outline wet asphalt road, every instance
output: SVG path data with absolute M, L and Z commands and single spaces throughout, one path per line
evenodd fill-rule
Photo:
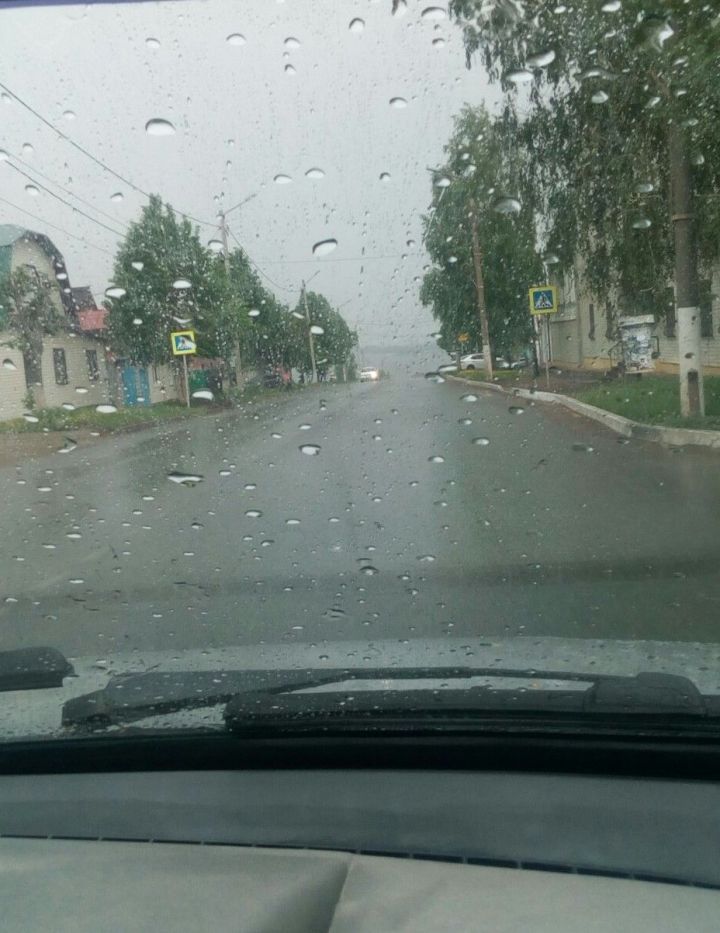
M 644 442 L 619 443 L 616 435 L 590 421 L 540 403 L 512 413 L 512 399 L 493 393 L 478 393 L 478 401 L 462 399 L 472 388 L 401 375 L 378 384 L 315 387 L 238 411 L 110 439 L 0 471 L 4 533 L 0 539 L 0 649 L 50 643 L 70 655 L 285 642 L 317 644 L 340 640 L 523 636 L 720 641 L 720 454 L 699 450 L 672 451 Z M 192 488 L 169 481 L 172 470 L 203 475 Z M 305 444 L 320 446 L 316 456 L 300 452 Z

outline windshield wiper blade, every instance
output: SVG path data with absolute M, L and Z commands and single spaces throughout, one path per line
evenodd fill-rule
M 663 673 L 641 673 L 633 677 L 569 672 L 463 667 L 445 668 L 402 668 L 153 672 L 115 676 L 104 689 L 69 700 L 63 705 L 62 720 L 64 726 L 102 726 L 132 722 L 179 711 L 226 704 L 224 719 L 232 731 L 289 726 L 361 716 L 365 721 L 371 718 L 447 716 L 455 711 L 466 716 L 487 711 L 505 715 L 515 710 L 556 713 L 667 715 L 702 717 L 720 714 L 720 696 L 703 696 L 689 678 Z M 487 686 L 460 689 L 449 687 L 414 689 L 413 681 L 429 680 L 441 685 L 471 678 L 509 679 L 534 682 L 555 681 L 577 684 L 578 689 L 526 686 L 509 689 Z M 368 681 L 404 682 L 400 688 L 353 691 L 340 685 Z M 317 689 L 339 685 L 336 690 Z
M 40 647 L 0 651 L 0 692 L 62 687 L 64 678 L 75 674 L 73 667 L 57 649 L 50 647 Z

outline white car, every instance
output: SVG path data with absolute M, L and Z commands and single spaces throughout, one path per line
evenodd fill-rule
M 485 364 L 484 354 L 480 353 L 472 353 L 461 357 L 460 364 L 461 369 L 471 370 L 484 368 Z
M 359 377 L 361 382 L 372 381 L 377 381 L 380 377 L 380 373 L 378 369 L 373 367 L 365 367 L 360 370 L 360 375 Z

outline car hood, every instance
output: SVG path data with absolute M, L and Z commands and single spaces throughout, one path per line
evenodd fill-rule
M 714 644 L 647 641 L 623 641 L 529 637 L 501 639 L 425 639 L 401 643 L 396 640 L 342 641 L 317 644 L 275 644 L 180 651 L 156 651 L 117 653 L 103 657 L 69 657 L 75 674 L 64 678 L 62 687 L 32 690 L 16 690 L 3 693 L 0 741 L 31 737 L 61 737 L 67 734 L 61 723 L 62 707 L 69 700 L 105 688 L 114 678 L 147 672 L 209 672 L 343 668 L 351 675 L 354 670 L 461 667 L 470 671 L 490 668 L 575 674 L 633 676 L 645 671 L 687 676 L 704 695 L 718 695 L 720 686 L 717 670 L 717 648 Z M 134 728 L 163 729 L 223 727 L 224 702 L 216 705 L 135 720 Z M 382 687 L 393 686 L 385 679 Z

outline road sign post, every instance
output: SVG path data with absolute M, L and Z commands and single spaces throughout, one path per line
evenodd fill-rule
M 183 369 L 186 404 L 189 409 L 190 406 L 189 377 L 188 373 L 187 356 L 197 354 L 197 344 L 194 331 L 190 330 L 184 331 L 172 332 L 170 335 L 172 350 L 174 356 L 182 356 L 183 360 Z
M 550 321 L 550 315 L 558 312 L 557 287 L 549 285 L 534 286 L 529 289 L 529 297 L 530 311 L 533 316 L 545 316 L 545 355 L 546 388 L 550 387 L 550 378 L 549 369 L 551 350 Z

